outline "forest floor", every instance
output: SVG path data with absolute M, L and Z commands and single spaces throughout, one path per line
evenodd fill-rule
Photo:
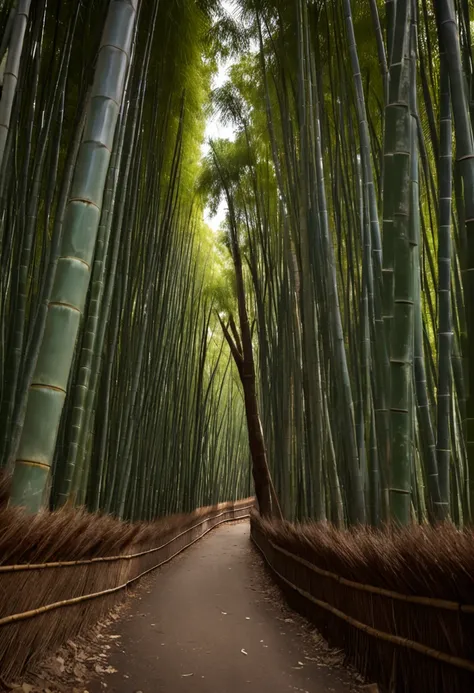
M 378 689 L 363 686 L 355 673 L 344 666 L 341 653 L 330 649 L 318 633 L 303 619 L 286 607 L 279 590 L 271 581 L 258 554 L 250 543 L 248 522 L 237 522 L 217 529 L 147 579 L 123 605 L 87 639 L 71 642 L 29 679 L 31 686 L 18 690 L 84 693 L 259 693 L 266 691 L 273 693 L 347 693 L 361 690 L 370 691 Z

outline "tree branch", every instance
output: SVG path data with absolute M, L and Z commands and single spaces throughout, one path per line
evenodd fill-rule
M 232 314 L 230 314 L 229 317 L 229 324 L 238 350 L 242 357 L 243 359 L 243 351 L 242 346 L 235 322 Z
M 232 355 L 239 370 L 239 373 L 243 362 L 243 358 L 240 352 L 226 326 L 223 322 L 220 316 L 216 310 L 217 316 L 219 321 L 224 335 L 231 351 Z

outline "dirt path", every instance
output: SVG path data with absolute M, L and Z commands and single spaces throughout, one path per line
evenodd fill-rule
M 293 619 L 284 619 L 278 603 L 264 600 L 261 588 L 262 576 L 260 561 L 249 544 L 249 524 L 239 523 L 218 529 L 159 571 L 147 590 L 137 598 L 125 620 L 115 626 L 116 646 L 107 660 L 117 671 L 101 681 L 90 682 L 86 689 L 91 693 L 240 693 L 244 691 L 251 693 L 287 693 L 294 691 L 305 693 L 348 693 L 350 687 L 341 681 L 339 673 L 323 667 L 318 659 L 311 656 L 311 649 Z

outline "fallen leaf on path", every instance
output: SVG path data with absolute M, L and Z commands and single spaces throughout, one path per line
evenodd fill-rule
M 195 675 L 192 673 L 186 673 L 181 675 L 183 677 L 189 677 Z
M 102 674 L 105 673 L 110 673 L 108 674 L 114 673 L 118 670 L 111 666 L 103 667 L 99 664 L 96 664 L 95 669 L 96 673 Z
M 227 615 L 227 612 L 222 611 L 221 614 L 226 615 Z
M 248 654 L 246 650 L 242 648 L 241 651 L 242 654 L 247 655 L 248 655 Z

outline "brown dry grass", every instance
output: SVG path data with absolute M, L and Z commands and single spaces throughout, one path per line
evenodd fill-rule
M 474 604 L 474 534 L 471 530 L 461 531 L 448 524 L 439 527 L 415 526 L 400 530 L 388 529 L 382 531 L 364 527 L 343 531 L 328 526 L 311 523 L 296 525 L 288 523 L 269 523 L 255 514 L 252 518 L 253 531 L 258 533 L 263 540 L 265 554 L 274 568 L 294 584 L 349 616 L 378 630 L 412 640 L 439 651 L 474 662 L 474 615 L 409 603 L 353 589 L 330 578 L 321 576 L 273 549 L 268 540 L 322 569 L 356 582 L 397 592 L 402 594 L 449 600 L 461 604 Z M 348 656 L 363 673 L 398 692 L 438 692 L 463 693 L 473 689 L 474 675 L 419 653 L 382 641 L 356 629 L 326 610 L 317 607 L 286 587 L 285 592 L 293 606 L 311 618 L 331 643 L 343 648 Z
M 150 523 L 126 523 L 105 515 L 94 515 L 85 511 L 66 508 L 56 512 L 42 512 L 32 517 L 18 508 L 7 506 L 3 483 L 0 487 L 0 565 L 44 564 L 50 562 L 88 560 L 92 558 L 132 554 L 158 547 L 182 533 L 187 533 L 159 551 L 128 560 L 15 572 L 0 572 L 0 618 L 36 609 L 46 605 L 112 588 L 123 584 L 170 557 L 219 521 L 216 516 L 227 510 L 230 518 L 241 508 L 252 503 L 252 499 L 221 504 L 196 510 L 192 513 L 169 516 Z M 28 666 L 48 653 L 55 651 L 63 642 L 85 631 L 124 597 L 124 590 L 111 595 L 50 611 L 19 622 L 0 625 L 0 677 L 6 680 L 16 677 Z M 206 521 L 201 526 L 194 528 L 200 521 Z

